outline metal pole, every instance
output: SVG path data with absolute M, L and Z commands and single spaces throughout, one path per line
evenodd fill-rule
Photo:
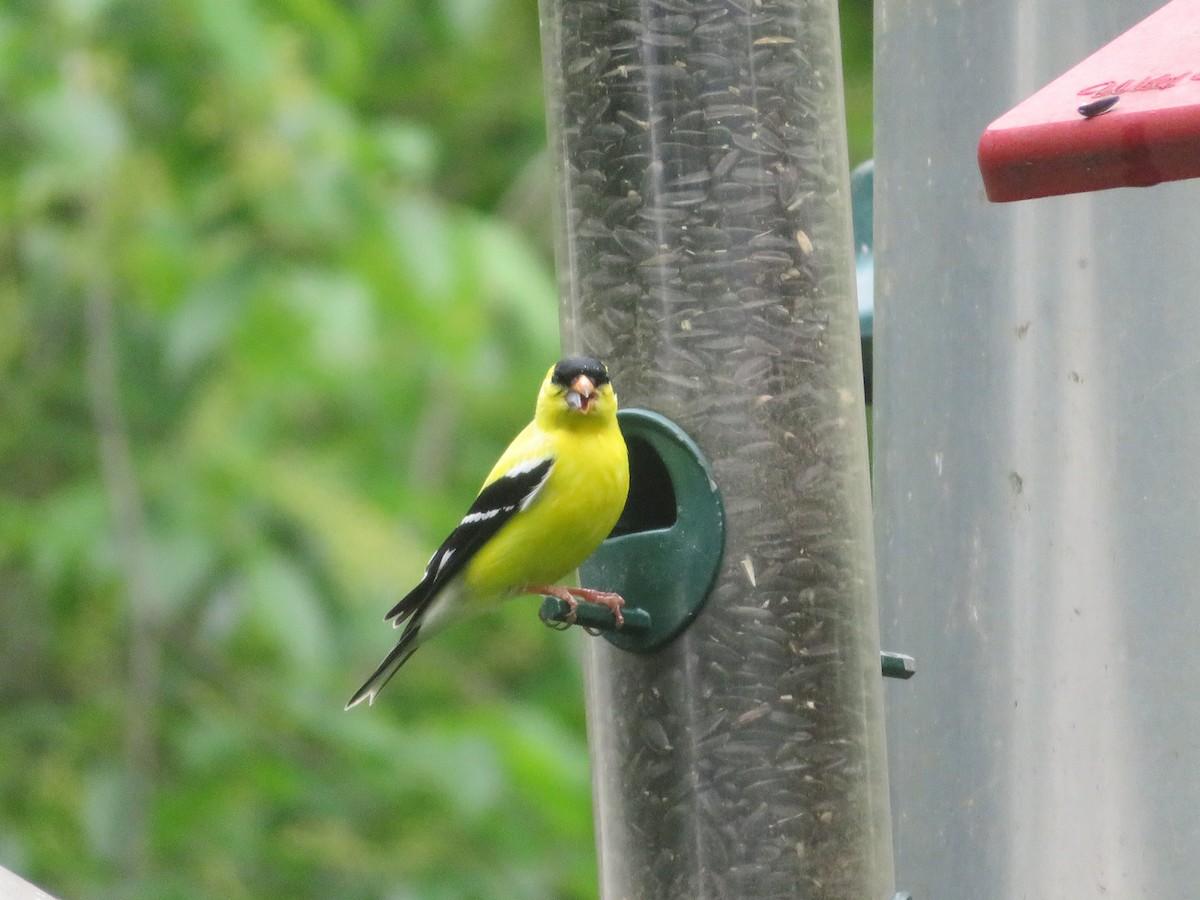
M 667 648 L 641 656 L 591 641 L 585 667 L 603 898 L 884 898 L 893 888 L 862 381 L 854 277 L 836 3 L 832 0 L 542 0 L 551 145 L 559 173 L 559 257 L 564 345 L 608 361 L 623 405 L 657 410 L 685 428 L 707 456 L 724 497 L 728 534 L 722 573 L 698 620 Z
M 1162 0 L 989 3 L 881 1 L 877 5 L 875 464 L 884 641 L 916 656 L 921 670 L 914 682 L 889 690 L 887 704 L 899 882 L 918 898 L 1191 897 L 1200 883 L 1200 705 L 1195 702 L 1195 661 L 1200 645 L 1200 513 L 1199 364 L 1200 184 L 1194 181 L 1008 204 L 987 203 L 976 161 L 976 143 L 988 123 L 1162 5 Z
M 0 898 L 7 900 L 55 900 L 51 896 L 7 869 L 0 867 Z

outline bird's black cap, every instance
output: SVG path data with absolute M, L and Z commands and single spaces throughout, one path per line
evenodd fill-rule
M 551 378 L 554 383 L 563 386 L 569 386 L 579 375 L 585 375 L 597 386 L 608 383 L 610 379 L 605 365 L 599 360 L 594 358 L 581 356 L 562 359 L 555 365 Z

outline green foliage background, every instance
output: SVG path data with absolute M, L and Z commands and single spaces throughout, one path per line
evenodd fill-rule
M 466 506 L 494 457 L 527 418 L 539 378 L 558 352 L 536 4 L 525 0 L 2 0 L 0 21 L 0 863 L 65 898 L 279 897 L 588 898 L 596 896 L 586 741 L 576 640 L 540 627 L 527 600 L 423 649 L 375 707 L 343 714 L 341 705 L 390 645 L 381 614 L 419 574 L 429 552 Z M 843 2 L 852 157 L 870 155 L 870 5 Z

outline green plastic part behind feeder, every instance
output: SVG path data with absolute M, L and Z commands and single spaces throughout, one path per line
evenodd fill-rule
M 612 534 L 580 569 L 581 583 L 587 587 L 617 592 L 626 599 L 626 618 L 631 610 L 640 609 L 649 613 L 649 627 L 604 631 L 604 638 L 621 649 L 646 652 L 667 644 L 698 615 L 715 581 L 725 546 L 725 518 L 719 490 L 698 447 L 676 424 L 656 413 L 638 409 L 622 410 L 617 416 L 629 450 L 631 483 L 627 504 Z
M 855 255 L 856 285 L 858 300 L 861 345 L 864 373 L 865 398 L 869 405 L 873 399 L 873 286 L 874 282 L 873 259 L 873 161 L 869 160 L 856 167 L 851 176 L 852 214 Z

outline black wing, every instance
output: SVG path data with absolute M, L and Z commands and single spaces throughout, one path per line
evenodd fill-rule
M 529 505 L 546 482 L 554 463 L 552 456 L 533 459 L 517 465 L 482 490 L 460 523 L 431 557 L 421 582 L 387 613 L 385 621 L 393 620 L 396 627 L 425 608 L 436 594 L 466 565 L 478 550 L 516 513 Z

